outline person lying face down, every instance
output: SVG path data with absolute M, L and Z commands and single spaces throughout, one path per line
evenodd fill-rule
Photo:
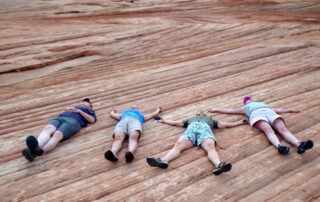
M 275 134 L 275 130 L 283 136 L 284 140 L 288 142 L 299 149 L 296 150 L 300 154 L 313 147 L 313 140 L 308 140 L 304 142 L 299 141 L 287 128 L 285 124 L 284 119 L 278 114 L 285 113 L 297 113 L 301 111 L 294 109 L 272 108 L 262 102 L 254 102 L 252 98 L 248 96 L 243 98 L 243 107 L 238 108 L 226 109 L 212 109 L 208 112 L 214 113 L 237 114 L 243 114 L 250 118 L 250 125 L 253 130 L 261 130 L 266 136 L 271 144 L 277 148 L 279 153 L 283 155 L 288 154 L 290 149 L 286 146 L 282 146 L 278 138 Z
M 242 120 L 232 123 L 220 121 L 215 120 L 207 116 L 204 110 L 199 110 L 195 116 L 183 121 L 173 121 L 162 119 L 156 122 L 187 128 L 177 141 L 174 146 L 165 156 L 161 158 L 149 157 L 146 159 L 148 164 L 153 167 L 159 167 L 164 169 L 168 167 L 168 162 L 173 160 L 179 156 L 181 152 L 194 146 L 202 147 L 207 153 L 209 160 L 216 166 L 212 172 L 216 175 L 226 172 L 230 171 L 232 167 L 231 163 L 220 162 L 219 156 L 215 148 L 217 144 L 216 139 L 212 131 L 214 129 L 221 128 L 225 128 L 232 127 L 240 125 L 247 124 L 247 120 Z
M 136 105 L 132 105 L 129 110 L 125 110 L 122 114 L 118 114 L 116 109 L 113 107 L 110 113 L 111 117 L 119 121 L 116 126 L 114 130 L 113 136 L 114 140 L 111 150 L 107 150 L 105 153 L 105 158 L 110 161 L 114 162 L 118 161 L 117 153 L 121 150 L 124 140 L 129 140 L 128 149 L 125 155 L 126 162 L 131 162 L 134 158 L 133 154 L 137 147 L 138 141 L 141 135 L 142 131 L 142 126 L 144 122 L 149 120 L 156 116 L 160 113 L 162 108 L 158 106 L 156 110 L 152 113 L 146 115 L 142 115 Z
M 82 128 L 87 127 L 87 123 L 95 123 L 97 119 L 95 113 L 92 108 L 92 105 L 89 98 L 85 98 L 78 105 L 66 108 L 65 111 L 58 116 L 50 120 L 46 126 L 43 129 L 37 139 L 33 136 L 28 136 L 26 139 L 26 143 L 27 147 L 22 152 L 24 157 L 31 162 L 37 157 L 35 156 L 41 156 L 44 152 L 48 152 L 52 150 L 57 146 L 60 141 L 67 140 L 82 129 Z

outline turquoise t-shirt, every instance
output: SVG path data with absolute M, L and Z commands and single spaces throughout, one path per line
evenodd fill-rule
M 120 115 L 120 120 L 121 120 L 126 117 L 128 116 L 133 117 L 139 120 L 141 124 L 142 125 L 144 121 L 144 116 L 137 110 L 125 110 L 121 116 Z
M 268 105 L 264 104 L 266 103 L 258 102 L 252 102 L 244 106 L 245 115 L 249 117 L 250 117 L 251 113 L 255 110 L 263 108 L 269 108 Z

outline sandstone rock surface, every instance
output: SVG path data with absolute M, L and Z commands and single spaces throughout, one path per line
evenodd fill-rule
M 243 0 L 179 0 L 175 1 L 161 0 L 112 1 L 94 0 L 63 0 L 44 1 L 1 0 L 0 5 L 0 196 L 0 201 L 160 201 L 305 201 L 320 200 L 320 132 L 320 2 L 316 0 L 271 0 L 265 1 Z M 149 156 L 162 156 L 170 150 L 183 130 L 151 121 L 145 122 L 143 134 L 133 162 L 127 165 L 124 159 L 125 147 L 119 154 L 119 163 L 112 164 L 104 159 L 104 153 L 112 144 L 112 132 L 116 123 L 109 115 L 110 108 L 114 106 L 121 111 L 134 104 L 139 105 L 142 113 L 150 113 L 158 105 L 163 107 L 162 117 L 175 120 L 182 120 L 192 116 L 200 109 L 240 107 L 242 103 L 242 97 L 247 95 L 275 107 L 301 109 L 301 113 L 283 115 L 290 130 L 300 140 L 313 139 L 315 147 L 301 156 L 292 145 L 289 156 L 280 156 L 261 132 L 253 131 L 247 126 L 214 131 L 219 144 L 220 159 L 233 163 L 233 170 L 216 177 L 211 174 L 213 167 L 201 149 L 193 148 L 185 152 L 177 159 L 172 162 L 167 170 L 152 168 L 146 164 L 145 158 Z M 62 143 L 54 150 L 29 164 L 22 156 L 21 151 L 25 146 L 25 138 L 29 135 L 37 136 L 45 124 L 68 106 L 74 105 L 84 97 L 90 97 L 98 117 L 98 122 L 81 131 L 72 138 Z M 245 116 L 211 114 L 216 120 L 237 121 Z

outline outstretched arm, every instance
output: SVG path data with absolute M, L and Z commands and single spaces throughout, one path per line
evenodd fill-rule
M 300 111 L 301 110 L 289 109 L 276 108 L 272 110 L 276 111 L 275 112 L 280 114 L 283 113 L 299 113 Z
M 150 114 L 144 115 L 144 121 L 147 121 L 158 115 L 161 111 L 162 109 L 159 105 L 156 110 L 155 112 L 154 110 L 154 112 Z
M 174 126 L 183 127 L 184 125 L 185 124 L 181 121 L 173 121 L 161 119 L 162 120 L 159 120 L 156 122 L 163 123 Z
M 218 128 L 228 128 L 237 126 L 242 125 L 248 124 L 248 121 L 246 120 L 238 120 L 240 121 L 233 122 L 229 123 L 231 122 L 226 122 L 218 121 Z
M 214 109 L 214 108 L 209 110 L 209 112 L 213 113 L 217 113 L 230 114 L 235 114 L 240 115 L 244 114 L 244 109 L 242 106 L 241 108 L 225 109 Z
M 117 110 L 113 107 L 110 112 L 110 116 L 115 119 L 118 120 L 120 120 L 121 114 L 117 114 L 116 112 Z

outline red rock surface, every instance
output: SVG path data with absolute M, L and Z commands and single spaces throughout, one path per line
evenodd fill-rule
M 247 0 L 195 1 L 139 0 L 135 1 L 39 0 L 30 1 L 14 0 L 1 0 L 0 5 L 0 153 L 0 201 L 93 201 L 153 201 L 157 200 L 178 201 L 304 201 L 319 200 L 320 181 L 319 134 L 320 104 L 320 2 L 316 0 L 251 1 Z M 120 153 L 118 163 L 112 164 L 104 159 L 104 153 L 112 144 L 112 134 L 116 121 L 108 116 L 110 109 L 113 105 L 121 111 L 133 104 L 139 105 L 142 113 L 152 112 L 158 104 L 164 107 L 162 116 L 174 120 L 183 120 L 195 114 L 198 109 L 240 107 L 244 95 L 249 95 L 274 107 L 295 108 L 303 111 L 297 114 L 284 114 L 287 126 L 299 140 L 313 139 L 316 147 L 302 155 L 298 155 L 292 145 L 289 156 L 280 156 L 261 133 L 253 131 L 247 126 L 215 131 L 218 142 L 221 159 L 233 163 L 233 170 L 216 177 L 211 174 L 213 167 L 202 150 L 193 148 L 185 152 L 165 170 L 148 167 L 144 158 L 150 156 L 162 156 L 172 147 L 183 130 L 149 121 L 144 124 L 144 131 L 133 162 L 127 165 L 124 160 L 125 148 Z M 71 139 L 60 144 L 55 150 L 29 164 L 22 156 L 21 151 L 25 146 L 25 138 L 29 135 L 38 135 L 42 128 L 49 120 L 63 111 L 66 106 L 74 105 L 83 97 L 91 97 L 99 122 L 83 130 Z M 244 118 L 243 116 L 211 114 L 216 120 L 233 121 Z

